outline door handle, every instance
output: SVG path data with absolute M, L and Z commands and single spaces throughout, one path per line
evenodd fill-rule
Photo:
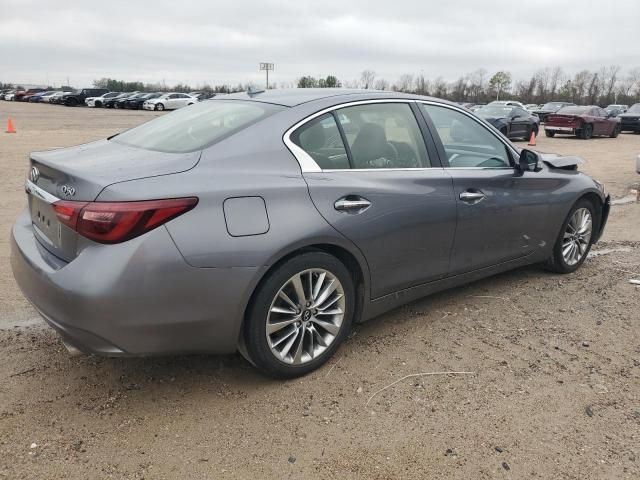
M 348 196 L 338 199 L 334 204 L 334 208 L 338 211 L 348 213 L 360 213 L 366 210 L 371 206 L 371 202 L 364 198 L 357 196 Z
M 459 197 L 461 201 L 466 202 L 464 203 L 474 204 L 479 202 L 485 198 L 485 194 L 480 191 L 465 191 L 460 193 Z

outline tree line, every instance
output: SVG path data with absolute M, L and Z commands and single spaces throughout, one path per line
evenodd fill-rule
M 491 75 L 484 69 L 479 69 L 461 76 L 455 81 L 447 81 L 441 76 L 432 79 L 426 78 L 423 72 L 416 74 L 402 74 L 394 84 L 376 75 L 371 69 L 362 72 L 359 79 L 341 82 L 334 76 L 327 77 L 335 80 L 336 86 L 367 89 L 388 90 L 432 96 L 460 102 L 483 103 L 498 99 L 509 99 L 518 100 L 526 104 L 531 103 L 541 104 L 551 101 L 566 101 L 578 104 L 596 104 L 605 106 L 612 103 L 631 104 L 640 102 L 640 66 L 624 72 L 619 66 L 608 66 L 595 71 L 583 70 L 571 76 L 565 73 L 561 67 L 545 67 L 535 72 L 530 78 L 514 81 L 511 73 L 507 71 L 498 71 Z M 322 79 L 315 79 L 309 76 L 303 76 L 296 82 L 298 87 L 319 87 L 326 86 Z
M 533 73 L 529 79 L 514 80 L 509 71 L 499 71 L 492 74 L 482 68 L 463 75 L 453 81 L 447 81 L 441 76 L 430 79 L 422 72 L 415 74 L 407 73 L 402 75 L 393 83 L 379 76 L 371 69 L 364 70 L 358 79 L 341 81 L 334 74 L 324 77 L 302 76 L 294 82 L 280 82 L 277 88 L 334 88 L 338 87 L 388 90 L 433 96 L 459 102 L 484 103 L 498 99 L 512 99 L 527 103 L 541 104 L 550 101 L 567 101 L 579 104 L 595 104 L 603 106 L 614 103 L 631 104 L 640 102 L 640 66 L 623 72 L 621 67 L 615 65 L 593 70 L 583 70 L 569 76 L 561 67 L 545 67 Z M 192 86 L 187 84 L 167 85 L 164 81 L 156 83 L 145 83 L 137 81 L 126 81 L 109 78 L 101 78 L 92 82 L 95 87 L 124 92 L 137 91 L 145 92 L 166 91 L 188 92 L 196 90 L 211 93 L 229 93 L 260 89 L 255 83 L 246 83 Z M 14 88 L 12 84 L 0 82 L 0 88 Z

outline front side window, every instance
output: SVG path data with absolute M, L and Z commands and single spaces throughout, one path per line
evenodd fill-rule
M 423 104 L 419 107 L 431 118 L 437 133 L 443 145 L 450 167 L 455 168 L 511 168 L 510 157 L 506 145 L 477 121 L 462 113 L 447 107 Z
M 431 165 L 422 134 L 415 117 L 409 105 L 405 103 L 378 103 L 343 108 L 336 111 L 336 115 L 341 125 L 348 143 L 352 166 L 356 169 L 399 168 L 425 168 Z
M 170 153 L 185 153 L 203 149 L 285 108 L 270 104 L 255 102 L 226 101 L 212 101 L 199 103 L 188 109 L 179 109 L 172 113 L 154 119 L 148 122 L 124 132 L 112 138 L 114 142 L 134 147 Z

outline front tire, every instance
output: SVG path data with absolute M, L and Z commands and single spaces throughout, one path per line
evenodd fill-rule
M 348 269 L 336 258 L 324 252 L 307 252 L 291 258 L 271 272 L 259 286 L 248 310 L 244 328 L 244 347 L 251 362 L 266 375 L 277 378 L 295 378 L 306 374 L 320 367 L 330 358 L 348 334 L 353 320 L 355 303 L 355 287 Z
M 545 128 L 545 133 L 546 137 L 554 138 L 552 137 L 554 137 L 556 133 L 555 131 L 547 130 Z
M 159 111 L 164 111 L 165 108 L 163 104 L 161 103 L 159 103 L 155 105 L 154 110 Z
M 594 234 L 598 225 L 595 206 L 588 199 L 581 199 L 573 206 L 564 222 L 554 245 L 553 252 L 546 265 L 552 271 L 563 274 L 575 272 L 584 262 L 593 243 Z
M 616 125 L 613 130 L 611 134 L 610 133 L 610 138 L 617 138 L 621 131 L 621 127 L 620 125 Z

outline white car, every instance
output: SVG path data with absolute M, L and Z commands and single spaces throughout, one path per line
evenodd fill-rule
M 507 101 L 493 101 L 488 104 L 488 105 L 493 106 L 516 106 L 520 108 L 525 109 L 524 105 L 521 102 L 517 101 L 509 100 Z
M 4 100 L 8 101 L 12 101 L 14 99 L 15 95 L 15 90 L 4 95 Z
M 120 92 L 109 92 L 97 97 L 89 97 L 85 99 L 85 103 L 88 107 L 92 107 L 101 108 L 106 100 L 110 98 L 116 97 L 122 93 Z
M 54 91 L 50 91 L 43 94 L 40 101 L 46 103 L 50 103 L 51 98 L 55 95 L 59 93 L 63 93 L 64 92 Z
M 167 93 L 156 98 L 150 99 L 144 102 L 143 109 L 148 110 L 155 110 L 159 111 L 176 109 L 197 103 L 198 102 L 197 98 L 191 96 L 183 93 Z

